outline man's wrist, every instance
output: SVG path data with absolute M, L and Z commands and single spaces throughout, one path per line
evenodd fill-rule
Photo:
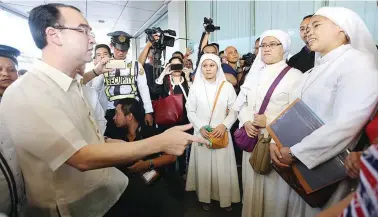
M 153 137 L 151 137 L 152 139 L 152 144 L 156 144 L 157 145 L 153 145 L 154 149 L 156 149 L 154 153 L 163 152 L 165 152 L 166 142 L 165 135 L 164 131 L 163 133 L 157 135 Z
M 92 69 L 92 71 L 95 76 L 99 76 L 99 73 L 95 70 L 97 69 Z
M 289 150 L 289 154 L 293 160 L 297 160 L 297 158 L 292 152 L 290 148 Z

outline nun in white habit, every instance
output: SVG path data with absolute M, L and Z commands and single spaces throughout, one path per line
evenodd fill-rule
M 198 196 L 199 201 L 203 203 L 203 209 L 210 210 L 211 199 L 219 201 L 221 207 L 229 211 L 231 210 L 231 202 L 236 203 L 240 202 L 240 195 L 236 163 L 232 139 L 229 131 L 237 117 L 237 112 L 230 110 L 236 98 L 236 94 L 233 87 L 226 79 L 221 66 L 220 58 L 212 54 L 204 54 L 201 58 L 194 82 L 191 87 L 186 105 L 188 118 L 194 127 L 194 135 L 200 135 L 206 137 L 204 128 L 209 122 L 213 105 L 218 89 L 223 81 L 226 81 L 221 90 L 210 125 L 216 132 L 221 134 L 225 133 L 229 133 L 229 143 L 226 148 L 218 149 L 208 149 L 205 145 L 194 143 L 192 145 L 186 184 L 186 191 L 196 191 Z
M 287 66 L 286 61 L 289 51 L 291 43 L 290 36 L 285 32 L 281 30 L 268 30 L 261 35 L 260 46 L 257 57 L 252 67 L 237 99 L 234 109 L 240 111 L 238 117 L 240 121 L 240 128 L 244 125 L 248 135 L 257 136 L 258 133 L 263 134 L 267 137 L 268 133 L 265 127 L 270 124 L 291 102 L 289 98 L 289 94 L 294 84 L 302 76 L 302 72 L 294 68 L 291 68 L 276 87 L 273 93 L 266 110 L 263 115 L 254 116 L 258 113 L 265 96 L 270 86 L 278 76 Z M 243 202 L 242 217 L 276 217 L 276 188 L 280 176 L 274 171 L 266 175 L 260 175 L 253 170 L 249 162 L 250 152 L 243 151 L 242 171 L 243 195 Z M 261 127 L 260 132 L 254 132 L 256 125 Z
M 291 99 L 301 98 L 322 120 L 325 124 L 291 148 L 280 148 L 281 159 L 277 154 L 273 161 L 279 163 L 278 161 L 288 165 L 295 160 L 299 160 L 311 169 L 334 157 L 347 149 L 355 146 L 359 137 L 360 133 L 372 114 L 377 104 L 378 91 L 377 76 L 377 50 L 373 40 L 366 26 L 360 17 L 354 12 L 345 8 L 325 7 L 318 10 L 311 19 L 307 37 L 311 50 L 316 52 L 315 67 L 304 74 L 291 95 Z M 278 186 L 277 197 L 279 201 L 288 201 L 287 206 L 277 207 L 284 212 L 277 216 L 300 217 L 312 217 L 321 210 L 339 201 L 349 193 L 349 186 L 347 180 L 341 182 L 331 198 L 323 208 L 310 208 L 282 179 Z

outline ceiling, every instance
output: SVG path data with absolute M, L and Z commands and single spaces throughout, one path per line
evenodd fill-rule
M 80 9 L 95 32 L 97 43 L 108 43 L 110 38 L 105 35 L 110 32 L 119 30 L 124 31 L 132 35 L 136 36 L 136 33 L 140 33 L 142 31 L 138 31 L 141 27 L 146 28 L 148 27 L 167 12 L 167 0 L 141 1 L 109 1 L 105 0 L 101 1 L 86 0 L 66 1 L 54 1 L 50 0 L 40 1 L 28 0 L 30 1 L 6 0 L 0 0 L 5 6 L 27 16 L 30 11 L 36 6 L 49 3 L 62 3 L 72 5 Z

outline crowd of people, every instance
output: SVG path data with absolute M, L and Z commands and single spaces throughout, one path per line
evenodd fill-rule
M 377 216 L 377 140 L 378 62 L 377 48 L 364 22 L 354 11 L 345 8 L 324 7 L 300 21 L 300 36 L 305 44 L 299 53 L 290 57 L 291 39 L 287 32 L 277 29 L 264 31 L 256 41 L 251 53 L 240 56 L 236 48 L 230 45 L 221 52 L 218 43 L 209 43 L 210 32 L 206 28 L 201 38 L 196 62 L 190 59 L 191 51 L 175 52 L 165 65 L 157 66 L 154 56 L 159 34 L 153 34 L 136 61 L 126 60 L 132 36 L 122 31 L 109 32 L 110 45 L 97 44 L 91 28 L 79 9 L 65 4 L 46 4 L 33 8 L 27 21 L 36 46 L 42 50 L 42 56 L 30 69 L 18 71 L 19 50 L 0 44 L 0 212 L 10 217 L 51 217 L 56 216 L 131 217 L 182 216 L 170 210 L 170 206 L 178 206 L 173 199 L 169 201 L 161 199 L 171 197 L 167 189 L 183 181 L 182 191 L 195 191 L 201 207 L 210 213 L 215 202 L 227 212 L 231 212 L 233 203 L 243 203 L 241 217 Z M 310 171 L 348 149 L 352 153 L 344 160 L 348 178 L 341 180 L 332 195 L 322 207 L 311 207 L 271 166 L 265 174 L 252 168 L 252 150 L 237 147 L 235 130 L 242 130 L 249 138 L 266 139 L 270 162 L 278 168 L 289 168 L 296 162 L 302 162 Z M 280 147 L 266 128 L 296 99 L 301 99 L 325 124 L 291 147 Z M 85 64 L 93 61 L 94 68 L 86 72 Z M 242 172 L 242 186 L 239 182 L 238 172 Z

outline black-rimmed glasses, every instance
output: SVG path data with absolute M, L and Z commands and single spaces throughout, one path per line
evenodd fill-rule
M 275 47 L 278 46 L 283 45 L 280 43 L 272 43 L 268 44 L 263 44 L 258 47 L 263 48 L 270 48 L 270 49 Z
M 71 30 L 75 31 L 80 32 L 88 36 L 90 36 L 94 38 L 95 38 L 95 34 L 91 31 L 92 30 L 84 27 L 71 27 L 59 26 L 55 26 L 52 28 L 58 29 L 62 29 L 62 30 L 66 29 L 67 30 Z

